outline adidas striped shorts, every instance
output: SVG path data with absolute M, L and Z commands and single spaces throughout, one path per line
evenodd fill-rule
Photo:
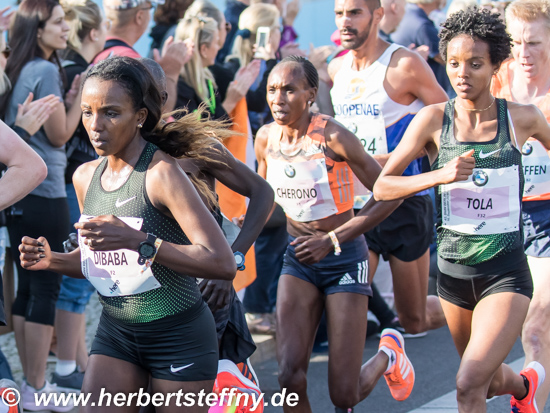
M 321 262 L 312 265 L 300 263 L 296 257 L 295 252 L 295 246 L 289 245 L 285 253 L 281 274 L 288 274 L 296 277 L 313 284 L 325 295 L 343 292 L 359 293 L 363 295 L 372 296 L 372 290 L 368 280 L 368 250 L 364 236 L 361 235 L 355 239 L 341 244 L 342 253 L 338 256 L 334 255 L 331 251 Z M 293 241 L 296 237 L 289 236 L 289 243 Z

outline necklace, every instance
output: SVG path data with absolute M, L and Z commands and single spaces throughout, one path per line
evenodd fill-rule
M 466 111 L 473 112 L 482 112 L 487 110 L 491 108 L 496 100 L 494 96 L 493 95 L 493 99 L 490 105 L 487 107 L 483 109 L 469 109 L 462 106 L 455 100 L 455 104 L 460 108 Z

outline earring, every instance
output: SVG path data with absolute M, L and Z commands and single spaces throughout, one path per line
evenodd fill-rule
M 137 126 L 138 128 L 142 128 L 143 126 L 142 122 L 141 124 L 140 122 Z
M 312 104 L 312 102 L 310 101 L 308 101 L 308 105 L 311 106 Z

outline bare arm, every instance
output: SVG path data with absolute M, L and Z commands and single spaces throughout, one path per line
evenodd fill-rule
M 165 158 L 155 163 L 148 173 L 146 187 L 152 203 L 166 209 L 176 220 L 193 245 L 178 245 L 165 242 L 161 245 L 157 255 L 156 261 L 176 271 L 181 272 L 183 267 L 187 275 L 204 278 L 232 280 L 236 272 L 235 260 L 222 232 L 218 225 L 202 201 L 186 175 L 173 159 L 166 160 L 170 157 L 161 155 Z M 137 249 L 139 243 L 145 239 L 145 234 L 141 233 L 140 237 L 132 248 Z
M 258 236 L 268 218 L 273 206 L 274 198 L 274 194 L 269 184 L 256 173 L 247 166 L 238 160 L 223 146 L 219 145 L 219 155 L 223 164 L 212 164 L 208 165 L 208 171 L 219 181 L 230 189 L 240 194 L 249 198 L 249 203 L 241 231 L 232 246 L 233 251 L 239 251 L 245 254 L 250 248 Z
M 19 247 L 21 263 L 22 267 L 28 269 L 36 271 L 41 270 L 47 270 L 75 278 L 84 278 L 81 268 L 80 248 L 77 248 L 69 253 L 60 253 L 51 251 L 48 241 L 43 237 L 36 239 L 28 237 L 24 237 L 22 243 Z M 96 160 L 82 165 L 74 172 L 73 181 L 81 212 L 83 207 L 84 197 L 92 177 L 95 167 L 99 164 L 100 160 Z
M 434 160 L 437 155 L 439 143 L 434 137 L 439 135 L 441 131 L 443 105 L 435 105 L 421 109 L 410 124 L 401 141 L 388 161 L 374 187 L 374 198 L 378 200 L 387 200 L 404 199 L 426 189 L 442 184 L 465 180 L 470 176 L 475 165 L 472 150 L 454 159 L 441 169 L 412 176 L 401 176 L 406 167 L 415 159 L 415 154 L 426 148 L 430 159 Z
M 334 122 L 329 122 L 326 127 L 325 133 L 327 140 L 327 144 L 335 153 L 346 161 L 354 173 L 365 187 L 372 191 L 374 185 L 382 169 L 374 158 L 365 152 L 359 140 L 351 132 Z M 378 202 L 372 197 L 353 219 L 351 219 L 339 227 L 334 231 L 339 241 L 344 242 L 351 240 L 370 230 L 380 223 L 396 209 L 401 202 L 399 201 L 385 202 Z
M 7 126 L 4 122 L 0 121 L 0 162 L 8 166 L 7 171 L 0 180 L 0 210 L 4 209 L 23 198 L 41 183 L 47 177 L 47 169 L 45 163 L 35 151 L 30 147 L 13 131 Z

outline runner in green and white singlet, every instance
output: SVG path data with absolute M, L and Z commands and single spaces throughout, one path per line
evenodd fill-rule
M 438 187 L 438 290 L 442 306 L 455 344 L 462 360 L 457 376 L 457 399 L 460 412 L 486 412 L 486 399 L 495 395 L 512 394 L 512 410 L 516 413 L 536 412 L 535 392 L 544 380 L 545 370 L 539 362 L 530 363 L 518 376 L 503 362 L 520 334 L 533 291 L 532 280 L 523 250 L 521 207 L 523 180 L 520 149 L 529 137 L 539 140 L 546 149 L 550 149 L 550 128 L 543 115 L 535 106 L 518 104 L 495 98 L 490 93 L 491 78 L 510 53 L 510 38 L 503 23 L 497 15 L 474 7 L 451 15 L 442 26 L 440 50 L 446 61 L 447 73 L 457 96 L 453 101 L 423 108 L 412 121 L 402 140 L 388 161 L 374 187 L 374 197 L 378 200 L 402 199 L 429 188 Z M 415 176 L 400 176 L 415 154 L 425 149 L 432 164 L 432 171 Z

